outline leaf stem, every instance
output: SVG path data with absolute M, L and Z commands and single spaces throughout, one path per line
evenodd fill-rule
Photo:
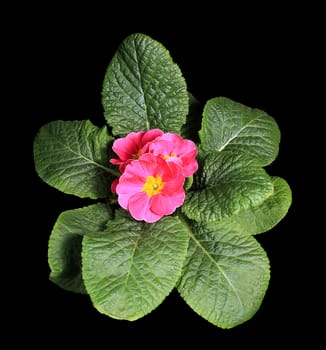
M 122 174 L 118 171 L 114 170 L 113 169 L 102 166 L 100 166 L 100 167 L 109 173 L 117 177 L 120 177 L 121 175 Z
M 177 214 L 181 222 L 185 227 L 187 231 L 190 238 L 195 239 L 195 237 L 191 228 L 188 222 L 188 218 L 182 213 L 180 209 L 177 212 Z

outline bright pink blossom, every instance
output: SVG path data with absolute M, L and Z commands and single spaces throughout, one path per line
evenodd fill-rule
M 148 153 L 143 155 L 136 160 L 130 162 L 119 179 L 119 183 L 116 187 L 116 191 L 118 195 L 118 203 L 125 209 L 137 220 L 143 220 L 150 223 L 158 221 L 165 215 L 171 214 L 179 207 L 183 204 L 185 197 L 183 186 L 185 178 L 180 166 L 173 162 L 166 162 L 162 157 L 158 157 Z
M 190 140 L 183 139 L 180 135 L 173 133 L 166 133 L 161 136 L 157 138 L 149 144 L 149 152 L 156 156 L 160 156 L 164 158 L 167 162 L 173 162 L 181 166 L 185 177 L 191 176 L 198 168 L 198 164 L 196 159 L 197 151 L 196 145 Z
M 131 161 L 139 158 L 143 154 L 147 152 L 149 144 L 153 141 L 159 136 L 163 135 L 163 131 L 156 129 L 146 131 L 132 132 L 125 137 L 116 139 L 113 144 L 112 150 L 119 156 L 118 160 L 117 158 L 110 159 L 110 162 L 115 165 L 119 165 L 119 169 L 122 174 L 126 167 Z

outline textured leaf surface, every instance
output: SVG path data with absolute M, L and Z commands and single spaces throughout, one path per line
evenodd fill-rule
M 168 51 L 158 42 L 145 35 L 137 33 L 129 36 L 123 41 L 109 64 L 104 80 L 102 94 L 102 102 L 104 107 L 106 120 L 112 128 L 113 134 L 123 136 L 132 131 L 146 130 L 156 128 L 171 132 L 180 132 L 181 126 L 185 123 L 188 112 L 188 95 L 185 81 L 178 66 L 173 61 Z
M 86 293 L 81 273 L 81 255 L 82 237 L 90 232 L 96 232 L 102 230 L 111 216 L 111 210 L 107 205 L 99 203 L 82 208 L 65 211 L 60 214 L 54 226 L 49 239 L 48 260 L 51 271 L 50 274 L 50 280 L 66 290 L 82 293 Z
M 224 97 L 219 97 L 209 100 L 205 105 L 203 114 L 202 127 L 199 133 L 201 141 L 201 146 L 205 153 L 208 153 L 215 150 L 221 151 L 228 150 L 236 153 L 245 151 L 258 160 L 262 166 L 270 164 L 276 157 L 278 153 L 280 138 L 280 131 L 274 119 L 263 111 L 258 109 L 253 109 Z
M 291 204 L 292 196 L 290 187 L 284 179 L 277 177 L 272 177 L 272 181 L 274 189 L 273 194 L 264 201 L 261 205 L 241 211 L 237 214 L 225 219 L 220 222 L 216 222 L 216 226 L 225 226 L 232 227 L 242 233 L 249 234 L 257 234 L 265 232 L 271 229 L 281 221 L 287 213 Z
M 105 233 L 86 235 L 83 240 L 83 251 L 82 255 L 83 267 L 83 278 L 88 292 L 95 307 L 101 312 L 117 319 L 135 320 L 149 313 L 159 305 L 174 287 L 181 273 L 183 263 L 186 255 L 189 238 L 185 229 L 177 217 L 165 217 L 156 223 L 150 224 L 135 221 L 125 214 L 119 214 L 114 220 L 109 222 Z
M 107 169 L 108 161 L 108 143 L 113 139 L 108 134 L 106 127 L 100 128 L 96 127 L 89 121 L 62 121 L 58 120 L 44 125 L 39 131 L 34 141 L 34 157 L 36 169 L 39 175 L 45 182 L 63 192 L 81 197 L 98 198 L 102 198 L 106 197 L 110 180 Z
M 185 214 L 191 219 L 198 221 L 215 221 L 238 213 L 242 210 L 257 206 L 273 193 L 273 186 L 270 178 L 266 172 L 258 165 L 256 161 L 244 153 L 220 152 L 215 151 L 206 158 L 202 169 L 195 176 L 195 181 L 197 185 L 197 189 L 188 193 L 182 209 Z
M 255 314 L 261 304 L 269 282 L 269 261 L 264 251 L 254 237 L 247 235 L 240 234 L 232 230 L 217 231 L 214 225 L 192 224 L 188 230 L 191 238 L 189 244 L 188 253 L 184 266 L 182 276 L 177 286 L 178 290 L 183 298 L 193 310 L 213 324 L 223 328 L 231 328 L 248 320 Z
M 188 93 L 189 99 L 189 112 L 187 117 L 186 122 L 182 127 L 181 132 L 181 136 L 186 139 L 189 139 L 196 143 L 200 142 L 199 141 L 199 137 L 198 132 L 201 126 L 202 117 L 203 109 L 203 104 L 196 99 L 191 93 Z

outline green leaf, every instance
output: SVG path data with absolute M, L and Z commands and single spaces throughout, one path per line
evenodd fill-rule
M 235 153 L 245 151 L 258 160 L 261 166 L 265 166 L 269 164 L 276 158 L 279 149 L 280 135 L 279 129 L 274 119 L 263 111 L 258 109 L 253 109 L 224 97 L 219 97 L 209 100 L 205 105 L 203 114 L 202 127 L 199 133 L 201 141 L 201 147 L 205 154 L 215 150 L 219 151 L 228 150 Z
M 193 181 L 193 176 L 189 176 L 191 177 L 187 177 L 185 180 L 184 186 L 184 190 L 187 191 L 192 187 Z
M 188 99 L 186 83 L 178 66 L 173 62 L 167 49 L 158 42 L 145 35 L 137 33 L 129 36 L 122 42 L 108 67 L 104 80 L 102 94 L 102 101 L 105 112 L 105 117 L 112 129 L 112 134 L 123 136 L 133 131 L 146 130 L 157 128 L 167 132 L 180 132 L 181 126 L 185 123 L 188 110 Z
M 265 232 L 271 229 L 281 221 L 287 213 L 292 201 L 292 196 L 290 187 L 284 179 L 277 177 L 272 177 L 272 181 L 274 189 L 273 194 L 264 201 L 261 205 L 241 211 L 237 214 L 216 223 L 216 227 L 226 227 L 224 226 L 232 227 L 242 233 L 247 234 L 257 234 Z
M 174 287 L 181 273 L 182 267 L 186 254 L 189 239 L 184 227 L 178 218 L 172 216 L 166 217 L 155 223 L 151 224 L 136 221 L 123 212 L 118 211 L 115 220 L 109 222 L 106 231 L 102 233 L 84 236 L 82 257 L 83 267 L 83 276 L 86 288 L 96 309 L 102 313 L 118 319 L 135 320 L 149 313 L 159 305 Z
M 109 163 L 108 156 L 108 143 L 113 139 L 108 134 L 106 127 L 100 129 L 87 120 L 83 121 L 62 121 L 58 120 L 47 124 L 41 127 L 34 141 L 34 158 L 36 170 L 38 174 L 45 182 L 59 190 L 68 194 L 72 194 L 83 198 L 88 197 L 93 199 L 106 197 L 110 180 L 109 173 L 111 170 L 107 168 Z
M 199 140 L 198 132 L 201 126 L 202 115 L 203 109 L 203 104 L 196 99 L 192 94 L 188 92 L 189 100 L 189 112 L 187 117 L 186 122 L 182 127 L 181 132 L 181 136 L 186 139 L 189 139 L 198 144 Z
M 106 223 L 111 217 L 111 209 L 105 204 L 100 203 L 77 209 L 65 211 L 60 214 L 54 226 L 49 239 L 48 260 L 51 271 L 49 279 L 64 289 L 75 292 L 86 293 L 81 274 L 81 251 L 82 237 L 90 232 L 99 231 L 104 229 Z
M 203 168 L 195 174 L 195 181 L 197 189 L 193 191 L 189 191 L 182 207 L 183 212 L 191 219 L 198 221 L 214 221 L 222 219 L 238 213 L 242 210 L 254 207 L 259 205 L 273 193 L 273 185 L 269 176 L 247 153 L 217 152 L 215 151 L 205 158 Z
M 208 321 L 222 328 L 231 328 L 248 320 L 254 315 L 260 306 L 268 286 L 269 280 L 269 261 L 265 252 L 253 236 L 244 235 L 232 230 L 216 230 L 213 224 L 206 225 L 193 223 L 188 228 L 190 239 L 187 257 L 184 266 L 182 276 L 177 286 L 178 291 L 192 309 Z

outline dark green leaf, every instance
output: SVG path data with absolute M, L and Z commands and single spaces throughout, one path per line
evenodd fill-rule
M 190 238 L 188 253 L 184 266 L 182 276 L 177 286 L 178 290 L 183 298 L 193 310 L 213 324 L 223 328 L 231 328 L 248 320 L 254 315 L 260 306 L 269 283 L 269 261 L 264 250 L 252 236 L 240 234 L 232 229 L 219 230 L 212 224 L 207 225 L 194 223 L 186 224 Z
M 198 132 L 201 126 L 203 108 L 203 104 L 198 101 L 191 93 L 188 93 L 189 97 L 189 111 L 186 122 L 183 126 L 181 130 L 181 135 L 183 138 L 192 140 L 193 142 L 198 143 L 199 141 L 199 137 Z
M 195 175 L 196 190 L 188 192 L 186 199 L 182 208 L 183 212 L 191 219 L 198 221 L 214 221 L 222 219 L 238 213 L 242 210 L 257 206 L 260 204 L 273 193 L 273 186 L 270 178 L 266 172 L 259 166 L 255 160 L 250 157 L 245 153 L 219 152 L 215 151 L 206 157 L 203 168 Z
M 111 210 L 107 205 L 99 203 L 78 209 L 70 210 L 61 213 L 54 226 L 49 241 L 48 260 L 51 271 L 50 275 L 50 279 L 55 283 L 64 289 L 75 292 L 86 293 L 81 274 L 81 253 L 82 237 L 90 232 L 99 231 L 103 229 L 111 216 Z
M 136 221 L 120 210 L 114 221 L 109 221 L 106 232 L 84 236 L 82 257 L 83 265 L 83 276 L 86 288 L 96 309 L 101 312 L 114 318 L 120 319 L 135 320 L 149 313 L 159 305 L 174 287 L 181 273 L 182 266 L 185 258 L 189 239 L 184 227 L 178 218 L 172 216 L 166 217 L 155 223 L 151 224 Z
M 263 111 L 258 109 L 253 109 L 224 97 L 219 97 L 209 100 L 205 106 L 203 114 L 202 127 L 199 133 L 201 141 L 201 147 L 205 154 L 215 151 L 221 151 L 225 150 L 232 151 L 235 155 L 239 152 L 247 152 L 258 161 L 261 166 L 265 166 L 271 163 L 276 157 L 278 153 L 280 138 L 280 131 L 274 119 Z
M 227 225 L 228 227 L 232 227 L 242 233 L 247 234 L 257 234 L 265 232 L 269 230 L 279 223 L 287 213 L 292 201 L 291 189 L 284 179 L 277 177 L 272 177 L 272 181 L 274 188 L 273 194 L 264 201 L 261 205 L 243 210 L 237 214 L 216 223 L 216 226 L 220 227 Z
M 109 175 L 109 168 L 108 149 L 109 143 L 113 139 L 108 134 L 106 127 L 100 128 L 96 127 L 89 121 L 62 121 L 58 120 L 44 125 L 39 131 L 34 141 L 34 154 L 35 166 L 38 174 L 45 182 L 63 192 L 81 197 L 98 198 L 103 198 L 107 196 L 109 184 L 112 179 Z
M 180 132 L 181 127 L 185 122 L 188 111 L 188 99 L 186 83 L 179 68 L 173 61 L 168 51 L 158 42 L 145 35 L 137 33 L 129 36 L 123 41 L 109 64 L 104 80 L 102 94 L 102 102 L 104 107 L 106 120 L 112 128 L 113 134 L 123 136 L 133 131 L 147 130 L 157 128 L 167 132 Z

